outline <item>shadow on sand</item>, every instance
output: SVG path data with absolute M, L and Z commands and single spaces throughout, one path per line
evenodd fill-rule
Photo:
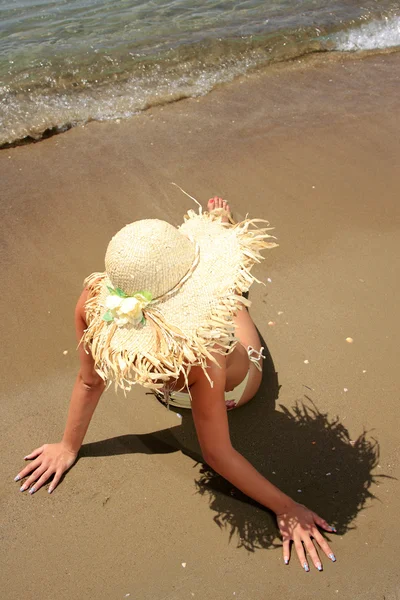
M 338 535 L 352 528 L 352 521 L 373 495 L 370 487 L 381 476 L 371 474 L 379 461 L 379 446 L 376 440 L 368 438 L 365 431 L 352 441 L 347 430 L 337 417 L 333 418 L 319 411 L 310 394 L 306 394 L 289 410 L 282 406 L 277 411 L 275 405 L 279 393 L 278 378 L 271 355 L 267 349 L 264 364 L 262 385 L 256 397 L 246 405 L 229 413 L 232 445 L 249 460 L 261 473 L 286 493 L 315 511 L 337 528 Z M 231 539 L 236 540 L 238 546 L 253 551 L 258 548 L 273 548 L 281 545 L 274 515 L 269 511 L 243 494 L 211 469 L 202 459 L 190 411 L 179 408 L 182 418 L 182 425 L 148 434 L 123 436 L 84 445 L 79 457 L 100 456 L 133 453 L 167 453 L 180 451 L 194 460 L 198 475 L 194 482 L 199 493 L 207 497 L 217 525 L 228 530 Z

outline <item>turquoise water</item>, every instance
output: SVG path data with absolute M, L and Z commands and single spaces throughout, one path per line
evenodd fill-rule
M 76 124 L 96 120 L 125 118 L 151 106 L 187 97 L 205 94 L 219 83 L 229 81 L 236 76 L 266 65 L 272 61 L 283 61 L 312 52 L 331 51 L 352 51 L 400 46 L 400 3 L 389 0 L 367 0 L 363 2 L 352 0 L 280 0 L 273 2 L 254 0 L 235 2 L 228 0 L 152 0 L 144 2 L 136 0 L 117 0 L 112 2 L 100 0 L 0 0 L 0 144 L 11 143 L 28 136 L 37 139 L 47 130 L 62 130 Z

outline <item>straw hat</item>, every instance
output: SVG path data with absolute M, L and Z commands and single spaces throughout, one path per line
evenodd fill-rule
M 86 350 L 93 355 L 96 370 L 107 383 L 115 382 L 115 386 L 127 390 L 137 383 L 155 390 L 162 387 L 169 378 L 177 378 L 183 372 L 185 380 L 192 366 L 201 366 L 207 377 L 207 361 L 216 361 L 209 351 L 218 343 L 218 352 L 225 354 L 232 351 L 238 341 L 234 336 L 233 318 L 239 308 L 250 303 L 241 295 L 249 289 L 255 278 L 250 272 L 253 265 L 261 259 L 260 250 L 277 246 L 274 242 L 266 241 L 270 236 L 267 228 L 259 229 L 255 223 L 264 221 L 247 219 L 240 223 L 222 223 L 221 216 L 214 212 L 203 212 L 200 207 L 199 214 L 190 209 L 179 229 L 159 219 L 140 220 L 124 226 L 111 240 L 106 253 L 104 273 L 94 273 L 84 281 L 89 293 L 85 307 L 88 326 L 81 340 Z

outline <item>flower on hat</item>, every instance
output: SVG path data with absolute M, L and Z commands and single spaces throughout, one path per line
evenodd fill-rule
M 113 321 L 119 327 L 123 326 L 129 323 L 134 325 L 145 324 L 145 319 L 143 313 L 143 309 L 151 302 L 152 296 L 150 292 L 142 291 L 137 292 L 133 296 L 129 296 L 119 288 L 113 288 L 106 286 L 110 293 L 106 298 L 105 305 L 108 310 L 103 316 L 103 320 L 108 322 Z

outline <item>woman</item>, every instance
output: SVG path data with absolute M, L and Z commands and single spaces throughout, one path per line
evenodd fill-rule
M 336 558 L 316 526 L 330 532 L 336 531 L 315 513 L 291 499 L 267 480 L 242 456 L 231 445 L 226 411 L 239 407 L 254 397 L 261 383 L 262 351 L 260 339 L 246 307 L 251 304 L 244 297 L 254 279 L 249 270 L 261 258 L 259 250 L 277 245 L 269 241 L 268 229 L 256 229 L 254 221 L 246 220 L 235 225 L 232 220 L 228 203 L 216 197 L 208 201 L 206 213 L 190 211 L 180 229 L 158 220 L 145 220 L 126 225 L 111 241 L 106 252 L 106 272 L 91 275 L 76 306 L 75 319 L 77 338 L 81 343 L 79 347 L 80 369 L 73 390 L 64 434 L 61 443 L 43 445 L 24 458 L 33 461 L 17 475 L 16 480 L 28 477 L 20 489 L 32 494 L 53 477 L 48 489 L 51 494 L 66 471 L 74 464 L 88 427 L 106 383 L 114 383 L 125 390 L 138 383 L 152 389 L 163 402 L 191 408 L 199 441 L 205 461 L 218 473 L 247 495 L 276 513 L 283 540 L 284 563 L 289 564 L 291 540 L 293 541 L 301 565 L 308 573 L 309 567 L 306 552 L 317 569 L 323 570 L 313 539 L 333 562 Z

